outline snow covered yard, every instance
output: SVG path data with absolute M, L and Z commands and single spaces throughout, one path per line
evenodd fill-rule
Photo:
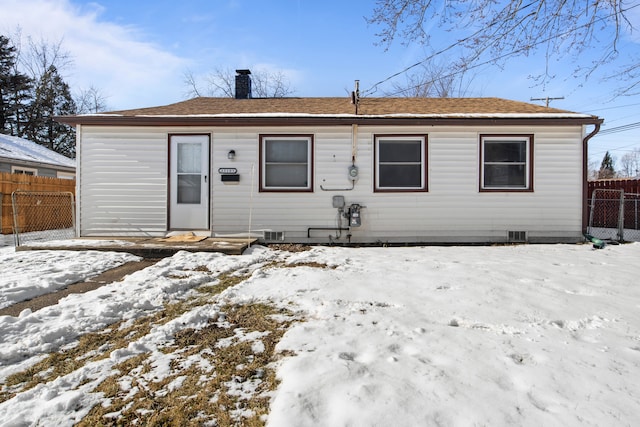
M 102 257 L 100 252 L 93 251 L 75 252 L 62 251 L 54 252 L 37 251 L 26 254 L 22 252 L 9 252 L 4 249 L 2 259 L 3 268 L 0 280 L 0 308 L 4 308 L 12 304 L 55 291 L 68 285 L 82 280 L 88 276 L 97 274 L 131 261 L 139 260 L 139 257 L 124 253 L 110 253 L 108 257 Z
M 317 247 L 298 253 L 254 247 L 242 256 L 181 252 L 118 282 L 84 294 L 67 296 L 56 305 L 34 312 L 24 311 L 19 318 L 0 317 L 0 419 L 4 426 L 93 424 L 97 422 L 152 425 L 183 417 L 198 425 L 343 426 L 434 425 L 453 426 L 482 425 L 501 426 L 639 425 L 640 421 L 640 243 L 592 249 L 590 245 L 535 245 L 484 247 L 354 248 Z M 14 254 L 12 248 L 0 249 L 1 276 L 24 277 L 24 282 L 0 288 L 1 296 L 20 286 L 26 288 L 36 275 L 14 273 L 32 257 L 40 257 L 32 268 L 53 283 L 87 260 L 72 254 L 67 256 L 51 251 Z M 98 253 L 94 265 L 120 261 L 115 253 Z

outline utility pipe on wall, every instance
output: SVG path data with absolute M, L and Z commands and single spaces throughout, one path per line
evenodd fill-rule
M 356 168 L 356 175 L 357 175 L 357 169 L 355 164 L 357 153 L 358 124 L 352 124 L 351 137 L 352 141 L 351 158 L 351 168 Z M 351 180 L 351 188 L 326 188 L 320 185 L 320 189 L 323 191 L 352 191 L 355 187 L 355 181 L 357 180 L 357 176 L 350 176 L 349 177 Z

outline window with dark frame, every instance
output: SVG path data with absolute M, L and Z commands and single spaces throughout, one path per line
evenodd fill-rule
M 385 136 L 381 135 L 375 137 L 375 173 L 375 191 L 427 191 L 426 162 L 427 136 Z
M 11 171 L 12 173 L 17 174 L 21 174 L 33 176 L 37 176 L 37 169 L 33 168 L 24 167 L 16 166 L 12 166 Z
M 312 182 L 313 135 L 260 135 L 260 156 L 261 160 L 260 191 L 313 191 Z
M 532 191 L 532 163 L 533 135 L 480 135 L 481 145 L 480 149 L 481 157 L 480 163 L 481 173 L 480 191 Z

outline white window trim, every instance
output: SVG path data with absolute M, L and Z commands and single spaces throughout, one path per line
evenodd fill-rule
M 427 191 L 427 150 L 427 135 L 375 135 L 375 166 L 375 185 L 374 190 L 380 192 L 425 191 Z M 380 165 L 381 165 L 379 153 L 380 153 L 379 146 L 381 142 L 408 141 L 413 142 L 420 141 L 421 147 L 420 168 L 421 178 L 419 187 L 406 187 L 402 186 L 396 187 L 380 186 Z M 417 162 L 411 162 L 411 164 L 415 164 Z
M 64 179 L 68 179 L 72 180 L 75 179 L 76 175 L 75 173 L 58 171 L 57 174 L 57 178 Z
M 285 192 L 313 192 L 313 149 L 314 151 L 313 135 L 306 134 L 302 135 L 292 135 L 286 134 L 282 135 L 276 134 L 271 134 L 267 135 L 260 135 L 260 191 Z M 295 141 L 306 140 L 307 146 L 307 157 L 306 161 L 307 169 L 307 186 L 268 186 L 266 175 L 266 148 L 268 140 L 288 140 Z
M 533 135 L 480 135 L 480 142 L 481 157 L 480 164 L 480 190 L 488 192 L 494 191 L 507 192 L 511 191 L 516 192 L 520 191 L 522 192 L 533 191 L 531 173 L 532 175 L 532 151 L 531 147 Z M 525 142 L 525 185 L 520 187 L 512 186 L 486 186 L 484 181 L 485 177 L 485 154 L 485 142 Z M 502 164 L 511 165 L 522 164 L 514 162 L 497 163 L 493 162 L 492 164 Z
M 38 176 L 37 169 L 28 167 L 16 166 L 12 165 L 11 168 L 11 172 L 13 173 L 17 173 L 32 172 L 34 176 Z

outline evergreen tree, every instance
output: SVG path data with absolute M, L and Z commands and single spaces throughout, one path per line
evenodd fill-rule
M 70 158 L 75 156 L 75 134 L 74 129 L 53 121 L 53 116 L 75 114 L 76 106 L 67 83 L 60 76 L 56 67 L 51 64 L 37 83 L 33 93 L 33 100 L 29 108 L 28 117 L 28 123 L 26 128 L 25 137 Z
M 30 91 L 32 87 L 32 80 L 26 75 L 18 72 L 17 67 L 16 48 L 11 43 L 10 39 L 4 36 L 0 35 L 0 133 L 15 135 L 21 135 L 24 129 L 23 117 L 30 98 Z
M 608 151 L 604 155 L 598 174 L 598 179 L 608 179 L 615 178 L 616 174 L 613 163 L 613 159 Z

